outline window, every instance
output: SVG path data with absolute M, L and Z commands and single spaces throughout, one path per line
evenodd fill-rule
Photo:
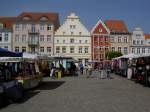
M 134 41 L 133 39 L 133 45 L 137 44 L 136 43 L 135 39 Z
M 142 48 L 142 53 L 145 53 L 145 48 Z
M 70 39 L 70 43 L 74 43 L 74 39 Z
M 135 48 L 132 48 L 132 53 L 135 53 Z
M 124 47 L 124 54 L 128 54 L 128 48 L 126 47 Z
M 2 34 L 0 32 L 0 43 L 2 40 Z
M 15 42 L 19 42 L 19 35 L 15 35 Z
M 64 45 L 62 48 L 62 53 L 66 53 L 66 47 Z
M 105 37 L 105 42 L 108 42 L 108 37 Z
M 86 43 L 89 41 L 85 40 L 85 44 Z
M 26 47 L 22 47 L 22 52 L 26 52 Z
M 22 42 L 26 42 L 26 35 L 22 35 Z
M 124 43 L 127 43 L 127 37 L 124 37 Z
M 111 37 L 111 41 L 113 44 L 114 40 L 114 37 Z
M 141 44 L 140 43 L 137 39 L 137 45 Z
M 57 40 L 57 43 L 59 43 L 59 40 Z
M 121 43 L 121 37 L 118 37 L 118 43 Z
M 105 49 L 106 53 L 108 51 L 108 47 L 106 47 Z
M 79 50 L 79 51 L 77 52 L 82 53 L 82 47 L 80 45 Z
M 51 51 L 51 47 L 47 47 L 47 52 L 50 53 Z
M 5 33 L 4 40 L 6 43 L 8 40 L 8 33 Z
M 79 43 L 82 43 L 81 39 L 80 41 L 79 39 Z
M 43 42 L 44 42 L 44 35 L 40 35 L 40 41 Z
M 65 32 L 63 32 L 63 35 L 65 35 Z
M 99 48 L 100 52 L 103 51 L 103 47 L 101 45 Z M 97 52 L 98 52 L 98 51 L 97 50 Z
M 8 46 L 4 46 L 4 49 L 8 50 Z
M 26 26 L 28 26 L 26 24 L 22 24 L 22 30 L 26 30 Z
M 71 32 L 71 35 L 73 35 L 73 32 Z
M 65 43 L 65 40 L 63 40 L 63 43 Z
M 51 42 L 51 35 L 47 35 L 47 42 Z
M 15 52 L 19 52 L 19 47 L 15 47 Z
M 79 32 L 79 35 L 83 34 L 81 33 L 83 32 Z
M 40 21 L 47 21 L 48 19 L 48 18 L 44 16 L 40 18 Z
M 0 29 L 4 28 L 3 27 L 3 24 L 1 22 L 0 24 Z
M 150 53 L 150 48 L 148 48 L 148 53 Z
M 88 65 L 89 59 L 85 59 L 85 65 Z
M 74 53 L 74 47 L 70 47 L 70 53 Z
M 137 53 L 140 54 L 140 48 L 137 48 Z
M 112 51 L 115 51 L 115 47 L 112 47 Z
M 84 50 L 85 53 L 88 53 L 88 47 L 85 47 Z
M 40 47 L 40 52 L 44 52 L 44 47 Z
M 47 25 L 47 29 L 48 31 L 52 30 L 52 25 L 50 24 Z
M 56 46 L 56 53 L 60 53 L 60 47 L 58 46 Z
M 76 27 L 76 25 L 70 25 L 70 29 L 75 29 Z
M 143 41 L 141 41 L 141 45 L 143 45 Z
M 121 47 L 118 47 L 118 52 L 121 52 Z
M 18 31 L 19 31 L 19 24 L 16 24 L 15 26 L 15 30 Z
M 44 30 L 44 24 L 40 24 L 40 30 Z

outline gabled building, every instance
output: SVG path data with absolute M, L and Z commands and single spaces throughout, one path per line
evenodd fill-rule
M 135 27 L 132 33 L 132 37 L 131 46 L 130 45 L 131 49 L 131 53 L 136 54 L 141 54 L 142 52 L 142 54 L 146 53 L 146 44 L 144 32 L 140 27 L 136 27 L 136 29 Z
M 125 21 L 119 20 L 106 20 L 105 23 L 107 27 L 110 31 L 111 45 L 111 51 L 118 51 L 122 53 L 123 54 L 128 54 L 130 51 L 130 45 L 131 37 L 126 25 L 124 22 Z
M 111 44 L 110 42 L 110 38 L 109 34 L 110 36 L 110 32 L 109 30 L 104 23 L 100 20 L 99 20 L 95 26 L 93 28 L 91 32 L 92 39 L 91 43 L 92 47 L 92 60 L 96 60 L 100 61 L 106 59 L 106 54 L 110 49 Z
M 79 16 L 78 17 L 75 13 L 71 13 L 66 19 L 65 21 L 55 33 L 54 44 L 55 56 L 66 57 L 72 57 L 81 62 L 85 65 L 91 58 L 91 38 L 90 33 L 81 22 Z
M 13 24 L 13 50 L 17 52 L 22 52 L 35 53 L 41 55 L 46 55 L 50 56 L 54 54 L 53 48 L 54 46 L 54 32 L 58 29 L 59 25 L 59 20 L 58 13 L 48 13 L 30 12 L 24 12 L 17 16 Z
M 146 34 L 144 35 L 145 37 L 146 49 L 146 53 L 150 54 L 150 34 Z
M 12 41 L 13 37 L 12 32 L 13 34 L 12 29 L 12 25 L 15 18 L 16 17 L 0 17 L 0 47 L 10 51 L 12 51 L 12 43 L 13 45 Z

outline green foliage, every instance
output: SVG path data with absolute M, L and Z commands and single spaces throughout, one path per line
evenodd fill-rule
M 109 61 L 110 60 L 113 58 L 117 57 L 122 56 L 122 53 L 117 51 L 111 51 L 106 53 L 106 57 Z

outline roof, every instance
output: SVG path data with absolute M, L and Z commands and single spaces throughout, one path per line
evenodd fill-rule
M 150 39 L 150 34 L 143 34 L 145 35 L 145 39 Z
M 24 17 L 29 17 L 30 19 L 28 21 L 40 22 L 40 20 L 42 17 L 46 17 L 47 20 L 45 21 L 49 22 L 49 21 L 53 23 L 55 28 L 55 32 L 57 30 L 60 25 L 59 18 L 59 14 L 58 13 L 44 12 L 46 13 L 40 12 L 25 12 L 21 13 L 17 18 L 16 21 L 26 21 L 28 20 L 23 20 Z
M 11 30 L 14 20 L 17 18 L 15 17 L 0 17 L 0 22 L 3 23 L 4 27 L 6 28 L 10 28 Z
M 99 20 L 93 28 L 92 27 L 91 33 L 94 34 L 109 34 L 110 32 L 106 25 L 101 21 L 103 20 Z
M 42 17 L 46 17 L 48 19 L 45 21 L 49 22 L 49 21 L 53 23 L 54 25 L 55 31 L 59 28 L 60 24 L 59 19 L 59 14 L 57 13 L 53 13 L 49 12 L 45 13 L 41 12 L 43 13 L 39 12 L 24 12 L 19 15 L 20 16 L 14 17 L 0 17 L 0 23 L 1 21 L 4 25 L 4 27 L 8 28 L 12 28 L 12 26 L 14 22 L 22 21 L 26 21 L 30 22 L 28 21 L 35 22 L 40 22 L 40 20 Z M 31 20 L 26 20 L 22 19 L 25 17 L 29 17 L 30 19 Z
M 105 23 L 108 28 L 110 31 L 110 32 L 121 33 L 128 33 L 129 32 L 126 25 L 123 20 L 106 20 Z

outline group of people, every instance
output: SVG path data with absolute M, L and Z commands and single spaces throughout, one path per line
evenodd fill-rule
M 83 63 L 81 62 L 79 63 L 78 64 L 78 65 L 73 64 L 75 63 L 71 63 L 70 66 L 69 71 L 72 76 L 78 75 L 82 75 L 86 74 L 87 76 L 88 79 L 91 75 L 92 77 L 92 71 L 96 69 L 91 65 L 93 64 L 89 63 L 87 65 L 83 65 Z M 105 65 L 101 65 L 101 67 L 97 67 L 100 69 L 98 69 L 100 72 L 100 74 L 108 74 L 106 76 L 108 77 L 106 78 L 111 78 L 110 73 L 111 75 L 111 64 L 107 63 Z M 51 69 L 50 73 L 50 77 L 52 77 L 56 74 L 55 73 L 56 68 L 52 62 L 50 69 Z M 63 75 L 65 70 L 63 66 L 63 65 L 60 64 L 59 67 L 59 71 L 60 69 L 63 73 Z M 105 70 L 105 73 L 104 72 Z

